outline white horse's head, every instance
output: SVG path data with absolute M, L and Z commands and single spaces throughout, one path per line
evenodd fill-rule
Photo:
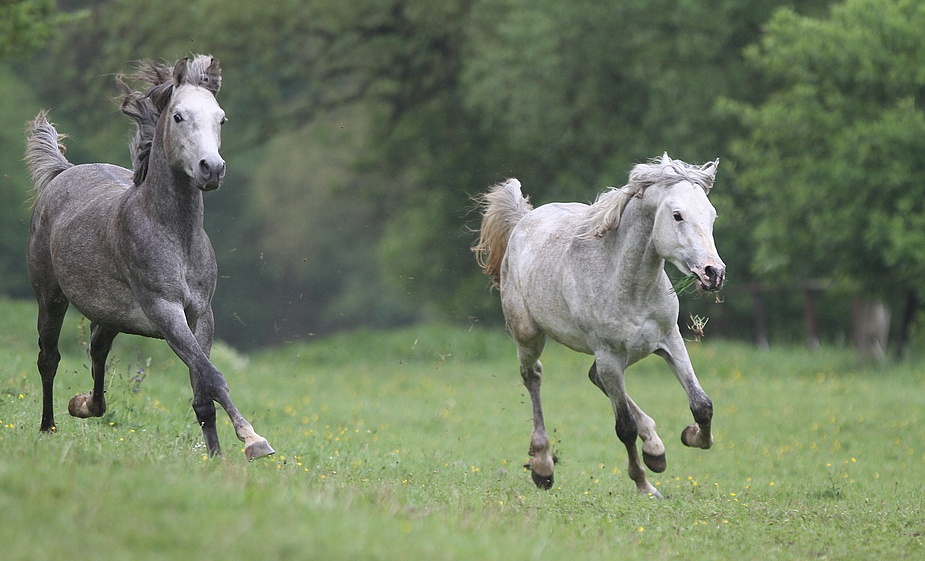
M 662 179 L 647 185 L 645 198 L 656 205 L 653 232 L 653 239 L 656 250 L 662 258 L 671 263 L 686 275 L 692 273 L 696 276 L 698 289 L 706 291 L 715 291 L 722 288 L 725 278 L 725 265 L 718 254 L 713 237 L 713 226 L 716 216 L 716 211 L 706 195 L 712 186 L 718 164 L 718 160 L 699 166 L 692 166 L 678 160 L 671 160 L 666 152 L 658 164 L 647 165 L 661 167 Z
M 225 175 L 225 163 L 219 153 L 221 142 L 221 127 L 226 120 L 224 112 L 217 102 L 215 95 L 220 86 L 221 80 L 219 62 L 213 58 L 200 56 L 191 61 L 185 58 L 177 62 L 173 70 L 172 81 L 173 89 L 169 102 L 162 113 L 164 124 L 164 142 L 169 166 L 174 172 L 186 174 L 200 190 L 206 191 L 218 189 Z

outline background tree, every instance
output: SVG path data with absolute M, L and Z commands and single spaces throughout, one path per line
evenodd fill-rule
M 920 301 L 925 273 L 925 229 L 922 187 L 925 182 L 925 115 L 923 111 L 925 43 L 925 5 L 912 1 L 851 0 L 833 7 L 829 18 L 803 17 L 788 9 L 780 10 L 767 26 L 760 43 L 748 51 L 748 57 L 762 75 L 769 94 L 761 104 L 735 106 L 749 132 L 734 150 L 741 166 L 738 182 L 766 212 L 755 212 L 753 272 L 762 277 L 780 279 L 826 277 L 848 283 L 856 292 L 882 299 L 896 307 L 905 300 Z M 862 314 L 858 321 L 868 323 L 872 319 Z
M 60 26 L 59 36 L 30 60 L 17 56 L 0 80 L 0 88 L 20 86 L 22 103 L 3 107 L 16 132 L 41 107 L 51 107 L 54 120 L 74 137 L 68 144 L 71 160 L 128 164 L 126 141 L 132 127 L 112 102 L 114 73 L 131 70 L 130 61 L 142 58 L 176 59 L 191 52 L 212 52 L 223 62 L 225 83 L 219 99 L 229 115 L 223 151 L 230 168 L 223 190 L 207 198 L 207 225 L 218 254 L 221 278 L 215 303 L 219 336 L 242 347 L 273 343 L 341 328 L 390 325 L 419 319 L 500 322 L 497 302 L 471 258 L 470 196 L 509 176 L 519 176 L 536 204 L 557 200 L 591 201 L 604 187 L 623 183 L 632 164 L 668 152 L 692 163 L 721 157 L 721 173 L 712 197 L 720 213 L 715 237 L 731 274 L 726 304 L 684 298 L 685 311 L 711 316 L 711 333 L 741 334 L 750 331 L 752 307 L 744 288 L 765 277 L 767 271 L 750 268 L 762 208 L 753 189 L 738 180 L 752 169 L 749 161 L 731 157 L 730 143 L 751 130 L 749 121 L 716 100 L 732 100 L 741 108 L 758 107 L 776 83 L 759 64 L 747 63 L 743 50 L 761 38 L 765 24 L 783 0 L 684 2 L 637 0 L 613 3 L 506 0 L 456 0 L 433 5 L 405 0 L 310 1 L 292 0 L 259 4 L 238 0 L 164 0 L 155 5 L 123 0 L 67 0 L 61 8 L 88 15 Z M 768 323 L 790 332 L 801 298 L 784 291 L 767 302 Z M 20 222 L 12 227 L 9 262 L 22 288 L 21 246 L 26 233 Z M 12 132 L 5 156 L 20 173 L 21 138 Z M 823 15 L 828 1 L 800 2 L 798 18 Z M 21 206 L 25 186 L 8 199 Z

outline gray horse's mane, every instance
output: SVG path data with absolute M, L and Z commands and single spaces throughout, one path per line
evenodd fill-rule
M 661 158 L 656 158 L 647 163 L 635 165 L 629 175 L 628 183 L 620 188 L 613 187 L 599 195 L 594 203 L 590 205 L 587 216 L 583 219 L 578 235 L 583 239 L 601 238 L 609 231 L 618 228 L 624 209 L 633 197 L 642 197 L 647 188 L 654 185 L 670 186 L 683 181 L 687 181 L 702 188 L 708 194 L 713 185 L 719 160 L 717 159 L 700 166 L 688 164 L 680 160 L 671 159 L 665 151 Z
M 130 142 L 130 151 L 134 169 L 133 181 L 136 186 L 141 184 L 147 175 L 149 159 L 158 120 L 162 112 L 169 104 L 175 90 L 182 85 L 191 85 L 204 87 L 215 95 L 221 87 L 221 70 L 219 61 L 208 55 L 195 55 L 180 60 L 174 65 L 165 62 L 159 63 L 149 60 L 144 60 L 137 63 L 135 72 L 129 77 L 134 81 L 141 83 L 144 91 L 137 91 L 127 84 L 123 75 L 117 76 L 116 80 L 123 93 L 121 104 L 121 111 L 134 119 L 137 127 L 136 133 Z

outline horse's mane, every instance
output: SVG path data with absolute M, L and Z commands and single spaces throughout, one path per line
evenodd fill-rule
M 141 83 L 143 92 L 135 90 L 127 83 L 123 74 L 116 77 L 117 84 L 123 91 L 121 111 L 135 120 L 137 130 L 129 145 L 134 170 L 133 181 L 136 186 L 141 184 L 147 175 L 149 158 L 157 123 L 162 111 L 168 106 L 175 90 L 182 85 L 191 85 L 204 87 L 215 95 L 221 87 L 221 70 L 219 61 L 208 55 L 196 55 L 179 60 L 175 65 L 147 60 L 139 61 L 130 77 L 133 81 Z
M 654 185 L 670 186 L 683 181 L 687 181 L 702 188 L 708 194 L 713 185 L 719 161 L 718 159 L 699 166 L 688 164 L 680 160 L 671 159 L 666 152 L 661 157 L 642 164 L 635 165 L 630 172 L 628 183 L 622 187 L 613 187 L 599 195 L 594 203 L 590 206 L 579 230 L 579 236 L 584 239 L 602 238 L 608 231 L 618 228 L 624 209 L 633 197 L 642 197 L 647 188 Z

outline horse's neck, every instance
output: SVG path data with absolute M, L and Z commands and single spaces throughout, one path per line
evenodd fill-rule
M 625 210 L 618 229 L 607 234 L 604 240 L 604 258 L 611 260 L 610 270 L 614 272 L 616 282 L 625 287 L 638 287 L 645 289 L 657 284 L 655 281 L 660 278 L 664 267 L 664 261 L 656 251 L 652 233 L 654 225 L 654 215 L 641 205 L 631 203 Z
M 203 230 L 204 208 L 202 192 L 193 185 L 190 180 L 175 173 L 168 168 L 166 158 L 158 145 L 152 148 L 147 176 L 139 187 L 139 202 L 143 205 L 145 213 L 160 224 L 175 231 L 177 235 L 183 237 L 195 235 Z

